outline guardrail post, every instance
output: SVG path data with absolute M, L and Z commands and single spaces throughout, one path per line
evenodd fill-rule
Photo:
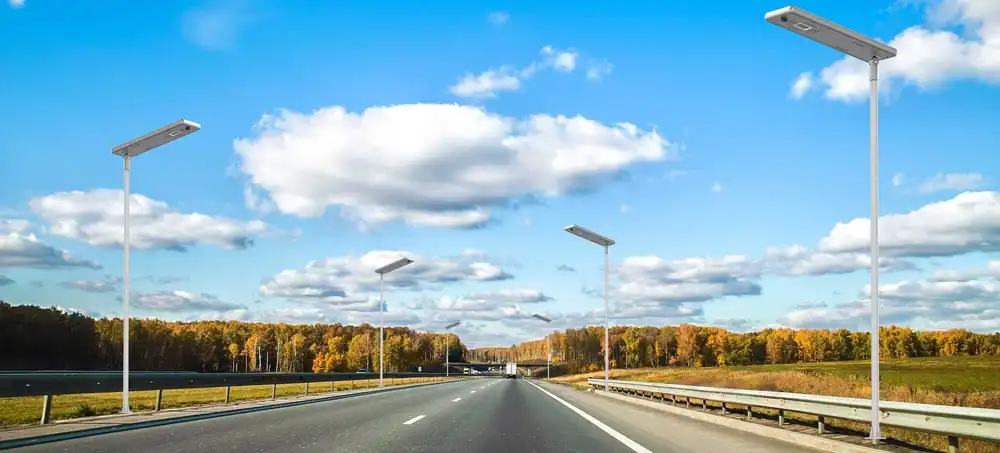
M 685 397 L 686 403 L 686 407 L 689 408 L 691 407 L 691 404 L 690 397 Z
M 948 453 L 959 453 L 959 441 L 957 437 L 951 436 L 947 436 L 948 449 Z
M 271 394 L 270 399 L 272 400 L 276 399 L 276 388 L 277 384 L 272 384 Z
M 162 389 L 158 389 L 156 395 L 154 410 L 154 411 L 158 411 L 161 410 L 162 404 L 162 397 L 163 391 Z
M 51 410 L 53 395 L 43 395 L 43 404 L 41 417 L 40 424 L 43 425 L 48 424 L 50 420 Z
M 747 414 L 747 418 L 748 420 L 752 420 L 753 418 L 753 412 L 752 407 L 748 405 L 747 407 L 746 405 Z
M 353 379 L 350 380 L 351 384 L 351 390 L 354 390 L 355 388 L 355 380 Z
M 823 416 L 818 416 L 817 419 L 818 419 L 817 423 L 818 431 L 819 434 L 824 434 L 825 432 L 825 417 Z
M 704 411 L 708 411 L 707 400 L 702 399 L 702 408 Z
M 727 403 L 723 402 L 721 404 L 721 411 L 723 415 L 726 415 L 727 413 L 727 409 L 726 404 Z
M 671 404 L 675 406 L 677 402 L 676 400 L 676 396 L 674 395 L 670 395 L 671 397 Z
M 307 395 L 309 394 L 309 382 L 306 382 L 305 385 L 305 390 L 304 394 Z
M 785 416 L 784 411 L 783 409 L 779 409 L 778 412 L 778 422 L 779 426 L 780 426 L 784 425 L 785 419 L 784 421 Z
M 231 395 L 231 388 L 230 386 L 226 386 L 225 389 L 225 402 L 226 404 L 230 403 Z

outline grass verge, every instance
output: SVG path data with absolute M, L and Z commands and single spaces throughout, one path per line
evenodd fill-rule
M 121 412 L 122 398 L 121 392 L 111 393 L 63 395 L 54 396 L 51 411 L 51 421 L 91 416 L 115 414 Z M 24 425 L 35 425 L 39 423 L 42 409 L 42 397 L 20 397 L 16 398 L 0 398 L 0 429 Z M 225 403 L 225 387 L 207 388 L 164 390 L 162 397 L 161 408 L 165 409 Z M 355 389 L 378 387 L 378 378 L 366 380 L 351 381 L 329 382 L 314 382 L 309 384 L 309 394 L 318 394 Z M 270 399 L 272 385 L 231 387 L 230 402 L 235 402 Z M 133 411 L 151 411 L 155 408 L 156 391 L 132 391 L 130 395 L 130 405 Z M 276 387 L 275 398 L 304 395 L 306 391 L 306 384 L 283 384 Z M 435 378 L 411 378 L 391 380 L 387 378 L 385 382 L 386 386 L 431 382 Z

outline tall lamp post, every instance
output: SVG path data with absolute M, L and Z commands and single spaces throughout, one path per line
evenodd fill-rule
M 130 301 L 130 234 L 129 230 L 130 170 L 130 163 L 132 158 L 185 136 L 200 130 L 200 125 L 190 121 L 181 119 L 142 136 L 112 148 L 112 154 L 123 157 L 124 163 L 124 217 L 123 248 L 123 370 L 122 413 L 130 413 L 129 396 L 129 340 L 130 334 L 128 309 Z
M 871 427 L 869 439 L 876 445 L 882 438 L 880 430 L 879 385 L 879 252 L 878 225 L 879 212 L 878 203 L 878 62 L 897 56 L 897 49 L 860 34 L 794 6 L 789 6 L 765 14 L 765 19 L 769 22 L 825 45 L 869 64 L 870 148 L 870 195 L 871 199 L 870 240 L 871 334 Z
M 609 391 L 609 375 L 610 363 L 609 358 L 610 354 L 609 345 L 609 327 L 610 323 L 609 318 L 608 287 L 609 264 L 608 263 L 609 247 L 615 244 L 614 240 L 601 235 L 575 224 L 564 228 L 564 230 L 572 234 L 603 247 L 604 249 L 604 297 L 605 319 L 604 355 L 605 373 L 605 391 Z
M 551 350 L 550 335 L 546 335 L 547 345 L 547 351 L 546 378 L 549 379 L 550 377 L 550 364 L 552 355 Z M 548 318 L 536 313 L 531 316 L 536 319 L 537 319 L 546 323 L 551 323 L 551 319 Z
M 384 372 L 384 353 L 383 351 L 384 337 L 383 331 L 384 327 L 384 311 L 385 307 L 384 294 L 384 277 L 385 275 L 401 268 L 414 262 L 412 259 L 404 257 L 395 261 L 376 269 L 375 272 L 379 274 L 380 284 L 380 314 L 379 333 L 380 337 L 379 346 L 379 388 L 384 388 L 383 374 Z
M 449 377 L 450 363 L 450 334 L 446 332 L 446 377 Z M 461 321 L 457 321 L 451 324 L 450 324 L 445 327 L 446 331 L 448 331 L 455 327 L 459 326 L 461 323 Z

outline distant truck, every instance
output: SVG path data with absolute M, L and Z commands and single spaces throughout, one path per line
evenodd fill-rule
M 505 378 L 512 378 L 517 379 L 517 364 L 514 362 L 507 362 L 504 375 Z

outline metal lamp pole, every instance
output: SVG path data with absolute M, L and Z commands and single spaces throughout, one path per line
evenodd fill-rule
M 383 266 L 375 270 L 380 279 L 380 314 L 379 333 L 380 337 L 379 342 L 379 388 L 384 388 L 383 374 L 384 372 L 384 353 L 383 349 L 384 341 L 384 310 L 385 306 L 384 295 L 384 277 L 385 275 L 401 268 L 414 262 L 412 259 L 404 257 L 393 262 Z
M 122 413 L 130 413 L 129 394 L 130 348 L 130 331 L 128 310 L 130 302 L 130 166 L 132 158 L 187 135 L 191 134 L 201 129 L 199 124 L 186 120 L 179 120 L 142 136 L 112 148 L 112 154 L 123 157 L 124 164 L 123 171 L 124 186 L 123 253 L 123 334 Z
M 605 320 L 604 354 L 605 370 L 605 391 L 609 391 L 609 381 L 610 359 L 609 339 L 610 323 L 608 286 L 609 266 L 608 261 L 609 247 L 615 244 L 614 240 L 601 235 L 575 224 L 564 228 L 564 230 L 579 237 L 603 247 L 604 249 L 604 298 Z
M 551 348 L 550 337 L 548 334 L 546 337 L 547 343 L 547 347 L 546 378 L 548 379 L 550 378 L 551 356 Z M 532 317 L 547 323 L 551 323 L 551 319 L 548 318 L 539 314 L 533 314 Z
M 446 378 L 449 377 L 450 363 L 450 335 L 447 331 L 450 331 L 451 329 L 460 325 L 462 321 L 457 321 L 451 324 L 450 324 L 445 327 L 446 331 L 446 373 Z
M 789 6 L 766 14 L 765 19 L 771 23 L 830 47 L 869 64 L 870 144 L 870 205 L 871 209 L 870 234 L 871 338 L 871 426 L 869 439 L 876 445 L 882 438 L 880 430 L 879 389 L 879 336 L 880 332 L 879 311 L 879 248 L 878 225 L 879 221 L 878 192 L 878 62 L 897 56 L 897 49 L 860 34 L 794 6 Z

